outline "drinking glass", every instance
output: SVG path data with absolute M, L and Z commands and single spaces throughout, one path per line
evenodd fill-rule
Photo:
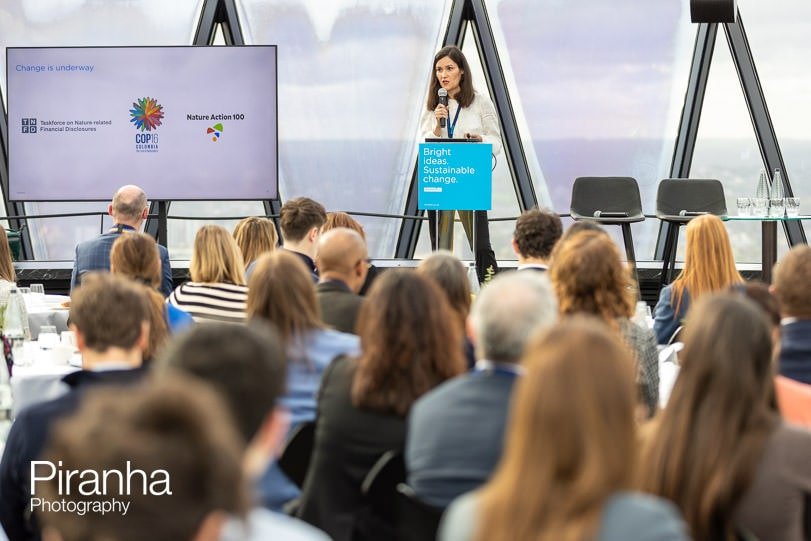
M 38 343 L 41 349 L 50 349 L 61 342 L 55 326 L 49 325 L 44 325 L 39 328 Z
M 31 292 L 31 288 L 29 287 L 18 287 L 18 292 L 22 295 L 29 295 Z
M 761 217 L 766 216 L 768 212 L 769 202 L 767 198 L 751 198 L 752 212 L 753 216 L 757 216 Z
M 798 197 L 786 197 L 785 200 L 785 208 L 787 216 L 799 216 L 800 200 Z
M 37 295 L 44 296 L 45 292 L 45 289 L 43 284 L 35 283 L 37 284 L 31 284 L 30 287 L 31 292 L 33 295 Z
M 774 198 L 769 200 L 770 201 L 769 210 L 769 216 L 782 218 L 785 214 L 784 198 Z
M 751 207 L 752 203 L 749 197 L 738 197 L 736 201 L 737 202 L 738 216 L 747 216 L 751 215 Z

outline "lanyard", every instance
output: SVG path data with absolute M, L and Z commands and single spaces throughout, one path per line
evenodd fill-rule
M 448 134 L 448 138 L 453 138 L 453 135 L 460 111 L 462 107 L 459 104 L 458 106 L 452 122 L 449 121 L 447 127 Z
M 507 376 L 514 377 L 522 376 L 525 371 L 524 367 L 510 363 L 496 363 L 486 360 L 480 360 L 476 362 L 475 369 L 476 373 L 483 373 L 507 375 Z

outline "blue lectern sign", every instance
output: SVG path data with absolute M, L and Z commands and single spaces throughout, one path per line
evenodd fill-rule
M 488 143 L 474 143 L 424 143 L 419 145 L 418 182 L 418 208 L 426 210 L 490 210 L 492 206 L 492 145 Z

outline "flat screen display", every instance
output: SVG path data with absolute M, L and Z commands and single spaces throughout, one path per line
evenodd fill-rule
M 136 184 L 144 188 L 150 200 L 270 199 L 277 197 L 278 144 L 277 113 L 277 59 L 275 46 L 221 47 L 131 47 L 7 48 L 9 199 L 21 201 L 108 200 L 121 185 Z

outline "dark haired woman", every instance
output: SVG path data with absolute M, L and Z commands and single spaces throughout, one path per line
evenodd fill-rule
M 366 539 L 387 539 L 389 535 L 376 531 L 364 513 L 360 487 L 364 477 L 381 455 L 390 450 L 402 450 L 405 442 L 405 418 L 415 400 L 446 380 L 463 372 L 464 363 L 460 346 L 461 335 L 445 296 L 431 280 L 411 270 L 395 269 L 384 273 L 375 281 L 359 315 L 358 326 L 362 352 L 359 358 L 341 357 L 332 362 L 323 375 L 318 401 L 314 450 L 300 500 L 299 516 L 328 533 L 334 541 L 348 541 L 360 537 Z
M 464 139 L 492 144 L 493 155 L 498 155 L 501 150 L 501 137 L 498 118 L 494 106 L 488 97 L 474 90 L 471 71 L 463 52 L 457 46 L 447 46 L 436 53 L 433 64 L 434 73 L 430 80 L 426 109 L 422 115 L 421 126 L 423 138 Z M 471 248 L 475 254 L 478 278 L 482 283 L 488 274 L 496 273 L 498 268 L 494 253 L 490 244 L 488 220 L 486 211 L 475 211 L 464 211 L 458 211 Z M 439 248 L 452 250 L 454 212 L 450 211 L 439 211 Z M 432 245 L 436 245 L 436 225 L 435 214 L 431 211 L 429 223 Z M 447 106 L 440 103 L 438 93 L 442 88 L 447 94 Z M 473 230 L 475 226 L 476 247 L 473 246 Z
M 762 541 L 799 541 L 811 538 L 807 518 L 811 485 L 811 433 L 783 422 L 773 407 L 773 377 L 771 328 L 761 309 L 738 295 L 706 294 L 690 308 L 683 349 L 680 355 L 681 369 L 669 401 L 648 441 L 642 457 L 640 477 L 643 489 L 671 500 L 680 508 L 695 540 L 728 540 L 745 531 Z

